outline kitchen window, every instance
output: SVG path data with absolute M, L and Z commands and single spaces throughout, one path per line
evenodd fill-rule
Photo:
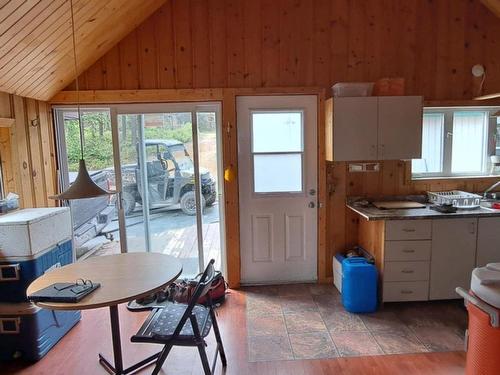
M 497 117 L 492 116 L 500 108 L 473 107 L 475 108 L 425 108 L 423 118 L 422 143 L 422 159 L 412 159 L 412 178 L 469 176 L 482 176 L 492 174 L 490 155 L 500 155 L 500 124 Z

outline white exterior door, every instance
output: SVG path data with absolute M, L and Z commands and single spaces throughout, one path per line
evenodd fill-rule
M 313 95 L 295 95 L 293 96 L 247 96 L 237 97 L 238 159 L 240 223 L 241 283 L 252 284 L 317 280 L 317 97 Z

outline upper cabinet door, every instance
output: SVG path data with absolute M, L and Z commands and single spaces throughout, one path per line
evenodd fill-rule
M 421 158 L 422 131 L 422 117 L 423 115 L 422 96 L 389 96 L 385 97 L 378 97 L 378 160 L 393 160 Z
M 377 123 L 378 101 L 378 97 L 346 97 L 344 98 L 335 98 L 333 112 L 334 119 L 333 124 L 333 155 L 335 161 L 350 161 L 373 160 L 377 160 Z

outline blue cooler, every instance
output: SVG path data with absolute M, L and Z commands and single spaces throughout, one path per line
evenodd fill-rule
M 42 309 L 31 303 L 20 303 L 14 304 L 0 303 L 0 360 L 8 360 L 20 358 L 31 361 L 35 361 L 40 359 L 80 320 L 81 316 L 80 311 L 61 311 Z
M 342 302 L 345 309 L 350 312 L 355 313 L 364 313 L 375 312 L 377 308 L 378 297 L 377 292 L 378 275 L 376 267 L 372 264 L 368 263 L 366 259 L 362 257 L 345 258 L 342 262 Z
M 51 269 L 69 264 L 73 261 L 72 241 L 69 239 L 64 242 L 49 249 L 31 256 L 23 257 L 12 257 L 0 258 L 0 302 L 24 302 L 27 300 L 26 293 L 27 288 L 31 282 Z
M 51 268 L 65 265 L 73 262 L 72 235 L 71 219 L 69 208 L 39 208 L 19 210 L 0 217 L 0 302 L 21 302 L 26 301 L 26 290 L 29 284 L 35 279 Z

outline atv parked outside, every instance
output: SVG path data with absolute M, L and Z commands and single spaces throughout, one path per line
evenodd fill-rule
M 164 140 L 145 140 L 146 156 L 145 164 L 147 169 L 147 176 L 150 208 L 168 207 L 178 205 L 186 215 L 196 215 L 196 204 L 194 188 L 195 182 L 194 167 L 193 162 L 183 143 L 172 139 Z M 123 190 L 122 198 L 125 214 L 130 215 L 134 210 L 137 203 L 142 204 L 143 191 L 139 159 L 136 164 L 130 164 L 122 167 Z M 200 178 L 202 194 L 202 208 L 213 205 L 217 198 L 216 183 L 210 172 L 204 168 L 200 168 Z

